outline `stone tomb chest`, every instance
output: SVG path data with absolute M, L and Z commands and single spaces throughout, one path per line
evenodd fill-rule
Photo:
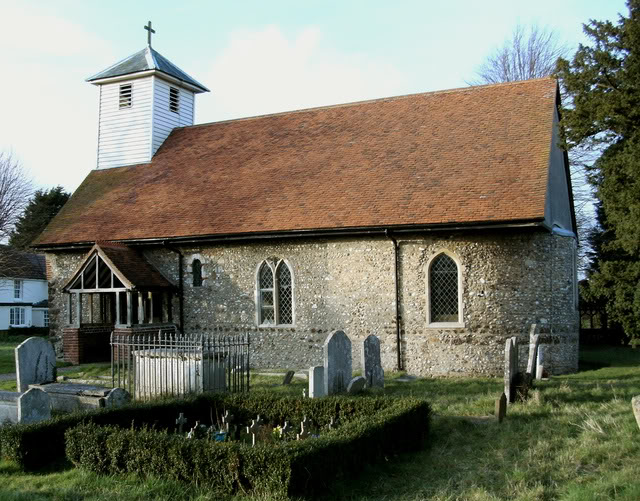
M 201 351 L 194 351 L 177 347 L 175 348 L 153 348 L 136 350 L 132 352 L 135 371 L 135 384 L 134 399 L 144 399 L 164 395 L 184 395 L 190 393 L 196 393 L 226 390 L 226 382 L 227 360 L 226 353 L 205 350 Z

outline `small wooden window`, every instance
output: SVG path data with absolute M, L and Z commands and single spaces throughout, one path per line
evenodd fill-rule
M 132 105 L 132 84 L 124 84 L 120 85 L 119 92 L 119 109 L 126 108 L 130 108 Z
M 14 299 L 18 299 L 22 298 L 22 280 L 14 280 Z
M 177 88 L 171 87 L 170 86 L 169 104 L 169 108 L 171 112 L 178 113 L 179 111 L 179 92 Z

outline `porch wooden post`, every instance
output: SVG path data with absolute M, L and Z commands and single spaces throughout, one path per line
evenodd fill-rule
M 127 325 L 130 326 L 132 325 L 132 318 L 133 314 L 132 309 L 132 292 L 129 290 L 126 291 L 127 301 Z
M 70 294 L 69 292 L 67 301 L 68 311 L 68 325 L 74 325 L 73 320 L 73 297 L 71 293 Z
M 82 297 L 81 293 L 75 293 L 75 298 L 76 308 L 76 316 L 74 325 L 79 328 L 81 326 L 82 318 Z
M 162 315 L 161 322 L 164 323 L 168 323 L 169 321 L 170 296 L 168 292 L 164 291 L 162 294 Z
M 168 323 L 172 323 L 173 321 L 173 308 L 172 306 L 173 294 L 170 290 L 167 294 L 167 311 Z
M 94 310 L 93 312 L 94 306 L 94 294 L 90 292 L 89 297 L 89 323 L 92 324 L 94 323 Z
M 115 302 L 116 314 L 115 325 L 120 327 L 121 323 L 120 300 L 119 297 L 120 297 L 120 293 L 118 290 L 116 293 L 115 291 L 115 297 L 116 301 Z
M 144 297 L 143 293 L 142 292 L 138 292 L 138 324 L 143 324 L 145 319 Z
M 149 314 L 148 323 L 153 323 L 153 294 L 152 292 L 148 292 L 149 308 Z

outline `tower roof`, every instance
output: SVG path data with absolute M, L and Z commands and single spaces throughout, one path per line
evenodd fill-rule
M 158 52 L 149 46 L 120 61 L 106 69 L 88 78 L 86 81 L 96 84 L 101 83 L 106 80 L 138 73 L 156 71 L 178 80 L 190 86 L 195 93 L 208 92 L 210 90 L 190 76 L 167 59 Z

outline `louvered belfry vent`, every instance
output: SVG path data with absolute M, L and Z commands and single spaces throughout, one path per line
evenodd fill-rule
M 170 88 L 169 103 L 169 107 L 170 111 L 175 113 L 179 113 L 179 92 L 177 88 L 171 87 Z
M 119 107 L 120 109 L 132 107 L 132 84 L 124 84 L 120 85 L 119 92 Z

